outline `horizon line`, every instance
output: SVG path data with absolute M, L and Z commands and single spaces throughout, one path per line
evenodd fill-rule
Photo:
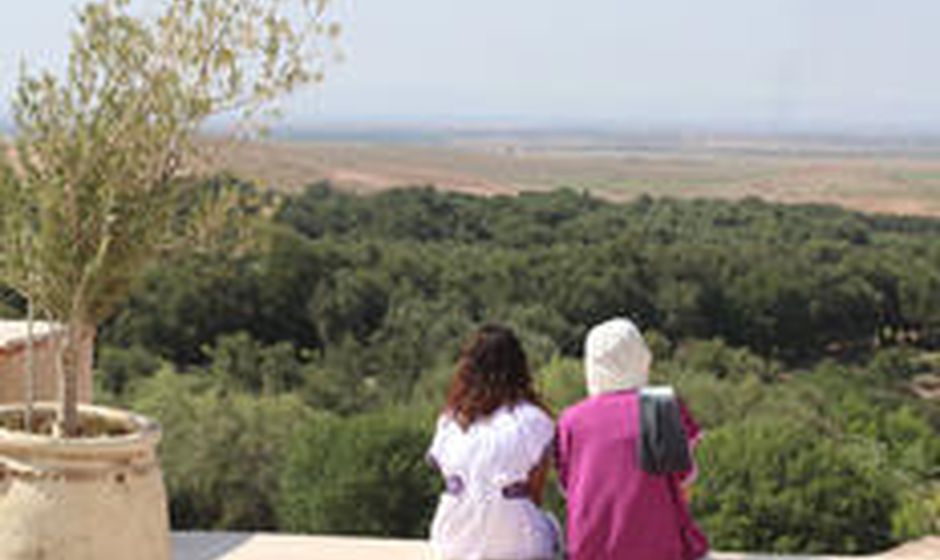
M 867 123 L 821 122 L 816 124 L 760 122 L 756 120 L 702 119 L 669 120 L 665 119 L 613 119 L 560 117 L 498 116 L 413 116 L 378 115 L 372 116 L 277 118 L 267 125 L 271 137 L 283 139 L 356 135 L 371 132 L 396 136 L 430 134 L 437 137 L 484 136 L 491 134 L 549 135 L 554 134 L 602 134 L 630 136 L 703 136 L 761 138 L 861 140 L 865 141 L 911 139 L 940 141 L 940 123 L 917 125 L 899 122 Z M 7 137 L 15 131 L 15 124 L 7 116 L 0 116 L 0 137 Z M 210 134 L 224 131 L 226 119 L 218 119 L 205 126 L 204 131 Z

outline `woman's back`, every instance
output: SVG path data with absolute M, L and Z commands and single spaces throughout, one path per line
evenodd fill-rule
M 707 540 L 695 525 L 681 494 L 681 483 L 694 473 L 655 476 L 642 470 L 637 455 L 637 441 L 640 436 L 640 401 L 638 389 L 602 393 L 589 398 L 566 410 L 559 421 L 559 478 L 566 491 L 568 501 L 567 544 L 570 560 L 609 560 L 627 558 L 638 560 L 689 560 L 703 556 L 708 550 Z M 683 406 L 683 422 L 686 433 L 694 441 L 700 430 Z
M 527 485 L 530 472 L 541 463 L 554 438 L 553 420 L 540 408 L 528 402 L 521 402 L 515 405 L 504 405 L 486 417 L 479 419 L 465 429 L 448 415 L 442 415 L 428 457 L 440 470 L 446 482 L 447 488 L 440 501 L 431 530 L 431 544 L 442 558 L 466 560 L 487 559 L 527 560 L 552 557 L 554 531 L 544 515 L 529 498 Z

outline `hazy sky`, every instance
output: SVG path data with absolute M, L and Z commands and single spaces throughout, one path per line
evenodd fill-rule
M 582 121 L 633 124 L 693 124 L 799 128 L 898 127 L 940 131 L 940 1 L 928 0 L 576 0 L 336 0 L 346 33 L 342 41 L 348 60 L 332 68 L 325 85 L 290 101 L 287 117 L 292 122 L 371 120 L 574 122 Z M 21 57 L 32 63 L 62 63 L 74 0 L 9 1 L 0 20 L 0 91 L 7 100 Z

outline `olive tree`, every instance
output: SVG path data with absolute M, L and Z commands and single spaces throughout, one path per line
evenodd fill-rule
M 16 129 L 0 171 L 0 247 L 2 280 L 31 301 L 38 313 L 64 326 L 60 353 L 61 409 L 57 426 L 64 437 L 77 436 L 77 372 L 80 346 L 93 338 L 96 328 L 121 302 L 143 269 L 166 252 L 190 246 L 189 238 L 205 239 L 230 211 L 228 197 L 217 196 L 194 206 L 181 203 L 181 183 L 196 169 L 197 135 L 208 119 L 219 117 L 228 123 L 247 124 L 246 131 L 275 111 L 277 99 L 301 86 L 320 80 L 340 29 L 328 12 L 328 0 L 165 0 L 154 14 L 152 4 L 127 0 L 95 0 L 79 9 L 65 73 L 23 71 L 12 103 Z

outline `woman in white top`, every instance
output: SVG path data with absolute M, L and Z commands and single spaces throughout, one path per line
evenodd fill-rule
M 446 560 L 548 560 L 555 556 L 558 546 L 558 531 L 546 513 L 539 509 L 555 431 L 554 424 L 535 392 L 524 353 L 518 340 L 508 328 L 488 324 L 478 330 L 463 347 L 444 411 L 439 419 L 428 459 L 441 473 L 446 483 L 431 528 L 430 541 L 437 557 Z

